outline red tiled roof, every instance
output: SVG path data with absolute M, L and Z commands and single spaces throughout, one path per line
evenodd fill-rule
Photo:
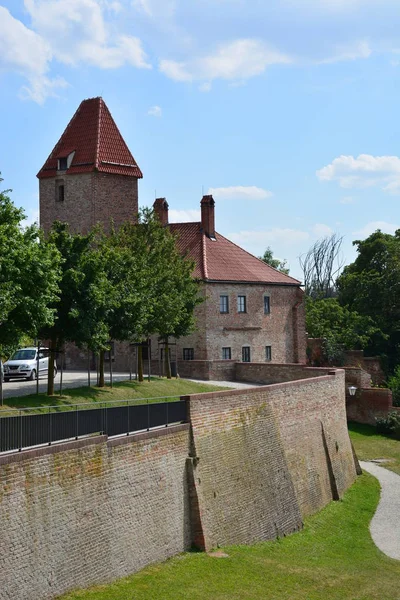
M 128 148 L 103 99 L 98 97 L 82 101 L 58 142 L 38 174 L 38 178 L 53 177 L 57 175 L 57 159 L 67 157 L 71 152 L 76 151 L 67 173 L 72 174 L 96 171 L 142 178 L 142 174 L 136 162 Z
M 205 235 L 199 222 L 192 223 L 177 223 L 169 225 L 170 230 L 177 238 L 177 245 L 179 250 L 194 260 L 196 264 L 193 275 L 197 278 L 208 281 L 241 282 L 258 283 L 282 285 L 301 285 L 301 282 L 276 270 L 238 246 L 220 234 L 215 232 L 215 242 Z

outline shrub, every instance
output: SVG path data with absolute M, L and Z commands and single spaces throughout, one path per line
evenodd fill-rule
M 386 417 L 382 417 L 376 418 L 377 433 L 387 435 L 391 435 L 399 439 L 400 437 L 400 412 L 392 411 Z
M 389 378 L 388 383 L 388 387 L 392 390 L 393 398 L 393 405 L 396 406 L 400 406 L 400 365 L 399 365 L 395 368 L 394 375 Z

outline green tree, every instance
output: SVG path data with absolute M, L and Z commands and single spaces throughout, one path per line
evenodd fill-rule
M 287 275 L 289 274 L 289 268 L 287 267 L 287 263 L 286 259 L 282 260 L 282 261 L 278 259 L 273 257 L 273 253 L 272 249 L 268 246 L 264 253 L 262 257 L 259 257 L 262 261 L 281 272 Z
M 17 346 L 23 337 L 35 338 L 41 328 L 54 322 L 55 310 L 52 304 L 57 296 L 61 257 L 53 243 L 44 240 L 42 233 L 36 224 L 23 228 L 24 212 L 13 205 L 7 191 L 0 192 L 0 354 L 7 355 Z
M 153 299 L 153 309 L 146 327 L 149 334 L 157 334 L 164 343 L 164 365 L 167 378 L 171 378 L 171 371 L 169 341 L 171 337 L 178 339 L 191 333 L 195 328 L 194 308 L 205 300 L 200 294 L 200 282 L 193 278 L 194 262 L 181 255 L 177 249 L 175 237 L 168 230 L 160 225 L 157 216 L 148 214 L 147 219 L 150 226 L 148 230 L 151 242 L 148 246 L 149 264 L 153 273 L 151 295 Z
M 400 363 L 400 230 L 396 231 L 394 235 L 386 234 L 378 230 L 366 239 L 353 242 L 357 249 L 358 255 L 355 261 L 346 267 L 337 281 L 340 304 L 348 306 L 350 310 L 371 318 L 381 334 L 373 337 L 367 347 L 368 353 L 380 355 L 387 358 L 386 367 L 391 373 L 395 365 Z
M 343 350 L 365 349 L 377 335 L 381 334 L 370 317 L 358 314 L 358 313 L 340 305 L 337 299 L 329 298 L 317 300 L 306 296 L 306 329 L 310 338 L 324 338 L 324 352 L 328 362 L 340 364 L 343 358 Z
M 109 330 L 111 339 L 139 342 L 153 334 L 158 334 L 166 343 L 167 373 L 170 377 L 168 341 L 170 336 L 178 337 L 190 333 L 194 328 L 193 308 L 201 301 L 198 295 L 199 285 L 192 277 L 194 263 L 182 257 L 177 250 L 175 239 L 170 233 L 168 229 L 163 227 L 154 213 L 146 208 L 139 213 L 137 224 L 126 223 L 112 233 L 107 242 L 107 262 L 111 267 L 108 276 L 112 282 L 114 297 L 113 307 L 109 314 Z M 141 350 L 139 346 L 139 376 L 143 379 L 143 370 L 141 358 Z
M 41 338 L 50 340 L 50 355 L 48 375 L 48 395 L 54 395 L 54 362 L 57 351 L 61 350 L 66 342 L 74 342 L 80 347 L 85 346 L 94 350 L 105 346 L 108 336 L 107 326 L 101 318 L 103 305 L 106 301 L 109 284 L 104 274 L 103 261 L 96 241 L 97 229 L 85 235 L 71 233 L 66 223 L 55 222 L 49 234 L 49 242 L 55 246 L 62 257 L 61 272 L 58 297 L 52 305 L 52 309 L 55 313 L 54 324 L 41 328 Z

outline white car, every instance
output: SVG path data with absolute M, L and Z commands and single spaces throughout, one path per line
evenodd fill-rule
M 37 348 L 32 347 L 28 347 L 17 350 L 11 358 L 4 363 L 4 381 L 7 382 L 11 379 L 23 379 L 32 380 L 36 379 L 39 371 L 39 377 L 42 375 L 47 375 L 49 360 L 49 352 L 48 348 L 40 348 L 39 354 Z M 57 369 L 55 364 L 54 367 L 54 375 L 57 375 Z

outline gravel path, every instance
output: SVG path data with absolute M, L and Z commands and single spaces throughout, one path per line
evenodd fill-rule
M 372 462 L 368 462 L 360 461 L 360 466 L 378 479 L 381 486 L 381 498 L 376 512 L 371 522 L 370 527 L 371 536 L 378 548 L 388 556 L 395 559 L 400 560 L 400 476 Z

